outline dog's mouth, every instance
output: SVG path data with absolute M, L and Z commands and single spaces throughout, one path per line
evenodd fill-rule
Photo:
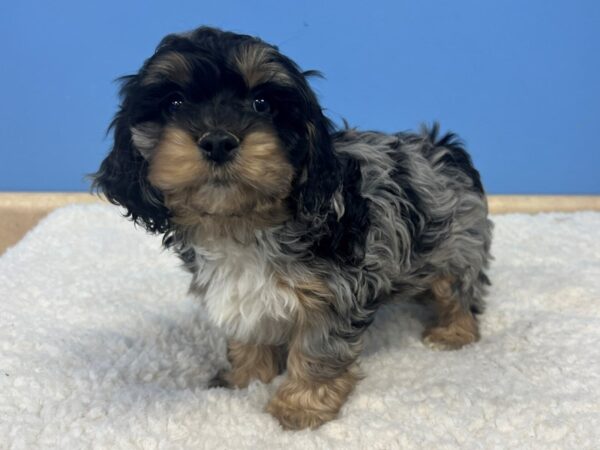
M 215 165 L 210 163 L 205 173 L 198 177 L 197 184 L 200 185 L 204 185 L 216 189 L 227 189 L 238 183 L 243 183 L 243 181 L 236 172 L 234 160 L 223 164 Z

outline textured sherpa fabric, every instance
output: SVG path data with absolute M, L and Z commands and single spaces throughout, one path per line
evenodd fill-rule
M 597 448 L 600 444 L 600 213 L 497 216 L 493 252 L 495 257 L 490 274 L 493 284 L 482 321 L 482 341 L 457 352 L 434 352 L 420 342 L 422 311 L 414 307 L 386 306 L 368 333 L 361 364 L 366 376 L 341 410 L 339 418 L 315 431 L 285 432 L 263 409 L 282 377 L 267 385 L 256 382 L 244 390 L 207 389 L 207 382 L 225 363 L 225 340 L 208 322 L 197 301 L 187 295 L 188 276 L 172 253 L 161 250 L 160 239 L 132 226 L 112 207 L 104 205 L 72 206 L 56 211 L 0 258 L 0 448 L 133 448 L 156 449 L 231 448 L 235 449 L 354 448 L 382 449 L 407 448 Z

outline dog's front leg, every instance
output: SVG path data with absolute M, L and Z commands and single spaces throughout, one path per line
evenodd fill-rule
M 221 386 L 234 388 L 243 388 L 247 387 L 251 380 L 256 379 L 264 383 L 268 383 L 281 372 L 283 364 L 285 360 L 284 352 L 281 346 L 252 344 L 248 344 L 233 340 L 228 340 L 228 359 L 232 369 L 221 371 L 211 382 L 212 387 Z
M 362 348 L 361 334 L 363 330 L 352 327 L 347 319 L 336 314 L 321 296 L 320 300 L 311 299 L 309 304 L 303 303 L 304 308 L 299 317 L 294 336 L 290 344 L 287 362 L 287 376 L 268 405 L 266 410 L 277 418 L 284 428 L 289 429 L 315 428 L 335 418 L 360 377 L 358 369 L 355 362 Z M 306 296 L 301 296 L 301 300 L 306 300 Z

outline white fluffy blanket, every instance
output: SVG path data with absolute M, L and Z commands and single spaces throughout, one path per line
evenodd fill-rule
M 120 217 L 118 209 L 104 205 L 72 206 L 56 211 L 0 258 L 0 448 L 142 448 L 146 449 L 209 448 L 257 449 L 270 448 L 372 448 L 600 448 L 600 213 L 497 216 L 493 252 L 496 258 L 489 275 L 493 282 L 486 315 L 482 317 L 482 341 L 457 352 L 434 352 L 421 344 L 419 312 L 406 307 L 388 307 L 370 330 L 361 364 L 366 376 L 343 408 L 338 419 L 315 431 L 285 432 L 263 409 L 282 377 L 267 385 L 256 382 L 244 390 L 207 389 L 207 382 L 224 363 L 225 339 L 208 323 L 202 310 L 186 293 L 189 278 L 173 254 L 161 250 L 159 238 L 147 235 Z

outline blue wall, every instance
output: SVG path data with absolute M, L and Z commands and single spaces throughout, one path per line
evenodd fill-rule
M 95 170 L 111 142 L 103 135 L 117 104 L 115 77 L 136 71 L 163 35 L 205 24 L 262 36 L 305 67 L 322 70 L 328 79 L 313 83 L 331 117 L 339 123 L 342 117 L 360 128 L 392 131 L 418 127 L 421 122 L 441 121 L 443 128 L 455 130 L 466 140 L 490 193 L 600 193 L 600 153 L 596 137 L 600 119 L 600 4 L 599 0 L 409 1 L 251 1 L 247 0 L 135 2 L 126 0 L 82 1 L 3 1 L 0 5 L 0 153 L 0 190 L 87 190 L 83 175 Z

